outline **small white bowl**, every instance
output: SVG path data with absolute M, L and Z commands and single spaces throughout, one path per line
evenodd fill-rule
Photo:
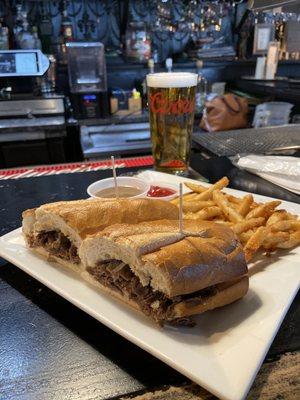
M 170 201 L 179 196 L 179 185 L 173 184 L 167 182 L 161 181 L 154 181 L 150 183 L 150 186 L 158 186 L 162 188 L 167 188 L 175 191 L 175 193 L 168 196 L 155 197 L 147 196 L 147 198 L 152 199 L 157 199 L 166 201 Z
M 142 192 L 135 196 L 130 197 L 126 197 L 127 199 L 131 198 L 139 198 L 146 197 L 151 185 L 146 181 L 139 178 L 131 177 L 117 177 L 117 182 L 118 186 L 131 186 L 138 189 Z M 103 189 L 114 187 L 114 178 L 107 178 L 95 182 L 87 187 L 87 192 L 91 197 L 106 200 L 114 200 L 114 198 L 105 198 L 97 196 L 96 193 Z

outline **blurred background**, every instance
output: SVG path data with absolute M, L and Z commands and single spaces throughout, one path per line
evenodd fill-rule
M 112 154 L 124 157 L 151 153 L 151 148 L 145 77 L 148 72 L 169 71 L 189 71 L 198 73 L 195 128 L 193 139 L 193 151 L 208 157 L 224 155 L 199 126 L 207 100 L 228 93 L 247 99 L 249 108 L 245 133 L 274 126 L 277 139 L 283 136 L 282 126 L 289 125 L 287 132 L 292 136 L 288 145 L 299 146 L 300 95 L 300 1 L 258 1 L 110 0 L 62 0 L 54 1 L 32 0 L 0 0 L 0 168 L 105 159 Z M 25 59 L 16 66 L 15 50 L 39 50 L 46 55 L 50 63 L 48 71 L 42 76 L 29 75 Z M 224 143 L 228 140 L 219 136 L 219 142 Z M 229 152 L 238 153 L 238 148 Z M 14 77 L 9 73 L 14 69 Z M 274 146 L 273 141 L 267 148 Z

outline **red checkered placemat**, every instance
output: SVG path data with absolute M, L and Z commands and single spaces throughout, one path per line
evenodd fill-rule
M 103 161 L 89 162 L 68 163 L 64 164 L 48 165 L 33 167 L 26 167 L 10 169 L 6 169 L 0 170 L 0 179 L 16 179 L 32 177 L 61 174 L 66 173 L 76 173 L 90 171 L 94 171 L 111 168 L 111 160 L 101 160 Z M 146 156 L 142 157 L 130 158 L 119 159 L 115 160 L 115 165 L 119 168 L 141 167 L 153 165 L 153 160 L 152 156 Z

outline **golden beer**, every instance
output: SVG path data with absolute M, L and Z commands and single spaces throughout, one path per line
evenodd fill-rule
M 147 75 L 148 99 L 150 118 L 150 124 L 152 147 L 155 169 L 161 171 L 179 174 L 183 173 L 188 169 L 190 156 L 191 140 L 193 129 L 197 75 L 192 73 L 160 73 Z

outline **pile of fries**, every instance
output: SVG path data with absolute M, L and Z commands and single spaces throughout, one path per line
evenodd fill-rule
M 285 210 L 275 210 L 281 203 L 281 201 L 272 201 L 265 203 L 258 203 L 254 202 L 252 194 L 248 194 L 241 198 L 236 197 L 223 192 L 222 189 L 228 185 L 229 181 L 227 177 L 224 177 L 208 188 L 203 186 L 186 182 L 185 185 L 193 192 L 183 195 L 183 211 L 184 219 L 194 219 L 209 220 L 228 225 L 237 235 L 242 243 L 247 261 L 250 261 L 259 250 L 263 250 L 268 254 L 278 249 L 288 249 L 296 246 L 300 244 L 300 221 L 297 216 L 290 213 Z M 175 198 L 172 202 L 179 205 L 179 198 Z

